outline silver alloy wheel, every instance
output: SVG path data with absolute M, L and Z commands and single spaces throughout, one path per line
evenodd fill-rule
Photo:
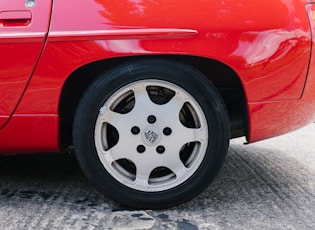
M 178 86 L 169 82 L 158 80 L 141 80 L 127 85 L 117 90 L 113 95 L 108 98 L 100 110 L 96 121 L 94 137 L 97 154 L 102 164 L 109 174 L 123 185 L 139 191 L 150 192 L 164 191 L 175 187 L 183 183 L 195 173 L 201 164 L 206 154 L 208 142 L 208 128 L 207 121 L 203 112 L 197 101 L 187 92 Z

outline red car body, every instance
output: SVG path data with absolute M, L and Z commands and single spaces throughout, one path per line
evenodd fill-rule
M 135 3 L 131 1 L 90 1 L 80 4 L 76 1 L 55 1 L 52 7 L 52 1 L 36 1 L 36 7 L 27 9 L 24 1 L 1 1 L 0 28 L 0 96 L 1 100 L 0 111 L 0 152 L 60 151 L 61 147 L 60 136 L 60 104 L 62 92 L 67 79 L 77 71 L 94 62 L 132 56 L 153 55 L 195 56 L 218 61 L 234 71 L 239 78 L 245 94 L 248 119 L 247 130 L 247 138 L 249 142 L 257 141 L 291 131 L 309 123 L 315 119 L 315 80 L 312 50 L 312 33 L 313 18 L 308 18 L 304 7 L 312 17 L 312 5 L 306 5 L 307 1 L 282 2 L 278 1 L 259 2 L 245 1 L 238 2 L 232 1 L 181 1 L 180 5 L 166 1 L 146 1 Z
M 306 0 L 230 1 L 198 0 L 167 1 L 163 0 L 145 1 L 121 0 L 117 1 L 91 0 L 81 2 L 73 0 L 47 0 L 43 1 L 29 0 L 1 0 L 0 8 L 0 153 L 7 154 L 38 152 L 60 152 L 64 147 L 72 144 L 71 135 L 72 123 L 76 107 L 85 90 L 97 75 L 111 66 L 126 60 L 134 60 L 145 57 L 154 57 L 158 59 L 179 60 L 192 66 L 206 75 L 220 91 L 228 108 L 230 120 L 237 124 L 230 129 L 242 131 L 234 136 L 245 135 L 249 143 L 280 135 L 299 128 L 315 120 L 315 56 L 313 36 L 315 30 L 313 4 Z

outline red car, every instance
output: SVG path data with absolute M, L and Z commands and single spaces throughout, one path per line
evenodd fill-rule
M 0 150 L 2 154 L 45 152 L 61 152 L 65 148 L 74 146 L 77 159 L 86 176 L 111 198 L 126 205 L 141 208 L 163 208 L 187 201 L 203 191 L 218 173 L 227 151 L 230 138 L 245 136 L 249 143 L 279 135 L 299 128 L 315 120 L 315 55 L 313 45 L 315 6 L 306 0 L 229 1 L 207 0 L 184 0 L 180 1 L 158 0 L 119 0 L 115 1 L 97 0 L 78 1 L 74 0 L 0 0 Z

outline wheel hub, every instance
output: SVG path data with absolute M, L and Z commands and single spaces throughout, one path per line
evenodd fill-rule
M 155 146 L 159 143 L 161 139 L 161 135 L 159 131 L 156 127 L 149 126 L 142 132 L 141 136 L 143 143 L 149 146 Z
M 95 142 L 99 157 L 106 170 L 117 180 L 128 187 L 141 191 L 162 191 L 173 188 L 182 183 L 192 176 L 200 165 L 205 155 L 207 146 L 207 137 L 208 133 L 207 124 L 204 114 L 197 101 L 183 89 L 171 83 L 157 80 L 150 80 L 135 82 L 125 86 L 119 90 L 106 101 L 102 108 L 96 123 L 95 136 Z M 111 139 L 107 127 L 113 127 L 116 138 Z M 162 94 L 162 95 L 155 93 L 159 89 L 169 92 L 171 96 Z

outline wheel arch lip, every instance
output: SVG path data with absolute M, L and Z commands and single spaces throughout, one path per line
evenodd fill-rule
M 203 62 L 202 65 L 205 66 L 209 63 L 212 63 L 212 65 L 219 65 L 229 70 L 231 75 L 233 74 L 235 79 L 237 77 L 237 84 L 234 79 L 231 87 L 239 87 L 243 94 L 242 99 L 245 103 L 246 97 L 243 91 L 242 85 L 239 77 L 235 71 L 225 64 L 221 62 L 211 59 L 202 57 L 187 55 L 160 55 L 143 55 L 124 57 L 118 57 L 110 59 L 103 60 L 86 64 L 75 70 L 65 81 L 61 90 L 60 95 L 60 102 L 58 110 L 62 120 L 64 115 L 64 111 L 68 111 L 69 107 L 62 108 L 63 103 L 67 104 L 67 100 L 73 92 L 79 93 L 79 97 L 77 101 L 73 104 L 75 107 L 70 110 L 73 114 L 70 116 L 73 117 L 74 115 L 75 109 L 77 105 L 79 103 L 79 99 L 83 94 L 85 90 L 92 81 L 102 73 L 107 71 L 110 69 L 115 68 L 115 66 L 120 65 L 126 63 L 135 62 L 138 60 L 152 59 L 176 61 L 190 65 L 193 68 L 201 72 L 211 81 L 212 81 L 211 77 L 205 72 L 199 68 L 202 68 L 196 64 L 199 60 Z M 94 77 L 84 79 L 88 82 L 81 85 L 84 87 L 78 91 L 75 87 L 82 84 L 72 83 L 82 80 L 79 76 L 92 69 L 96 70 L 101 66 L 99 70 L 92 74 Z M 245 127 L 245 136 L 246 134 L 247 112 L 243 116 Z M 67 89 L 70 85 L 72 89 L 71 91 L 67 91 Z M 216 87 L 218 86 L 213 82 Z

